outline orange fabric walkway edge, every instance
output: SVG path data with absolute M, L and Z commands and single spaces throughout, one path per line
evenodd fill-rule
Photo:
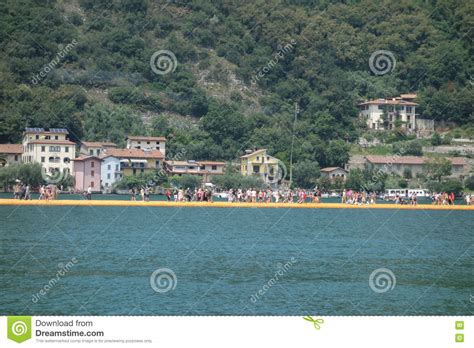
M 474 205 L 463 205 L 445 206 L 424 204 L 420 204 L 416 206 L 391 204 L 359 205 L 353 205 L 338 203 L 305 203 L 301 204 L 293 203 L 254 203 L 204 202 L 181 202 L 151 201 L 147 202 L 139 201 L 117 200 L 54 200 L 50 201 L 40 200 L 28 200 L 0 199 L 0 205 L 45 206 L 138 206 L 161 207 L 203 207 L 226 208 L 292 208 L 315 209 L 322 209 L 326 208 L 335 209 L 391 209 L 414 210 L 474 210 Z

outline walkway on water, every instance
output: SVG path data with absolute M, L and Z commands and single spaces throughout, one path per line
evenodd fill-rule
M 225 208 L 292 208 L 315 209 L 322 209 L 326 208 L 333 209 L 392 209 L 415 210 L 469 210 L 474 211 L 474 205 L 462 205 L 448 206 L 423 204 L 419 204 L 415 206 L 409 205 L 386 204 L 384 203 L 372 205 L 353 205 L 337 203 L 305 203 L 301 204 L 295 203 L 244 203 L 240 202 L 236 203 L 224 202 L 181 202 L 151 201 L 147 202 L 141 201 L 115 200 L 54 200 L 50 201 L 40 200 L 26 200 L 0 199 L 0 205 L 44 206 L 137 206 L 160 207 L 202 207 Z

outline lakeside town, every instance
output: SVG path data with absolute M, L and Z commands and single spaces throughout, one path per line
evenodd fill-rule
M 320 169 L 320 175 L 329 184 L 303 188 L 294 187 L 291 181 L 292 168 L 288 168 L 281 160 L 268 153 L 267 149 L 261 148 L 247 149 L 236 161 L 228 162 L 186 158 L 185 152 L 168 157 L 166 149 L 167 138 L 163 136 L 126 136 L 126 147 L 120 148 L 117 144 L 107 141 L 72 141 L 68 130 L 64 128 L 41 128 L 25 127 L 21 144 L 0 144 L 0 163 L 2 167 L 23 164 L 40 164 L 44 184 L 37 187 L 28 187 L 28 192 L 35 190 L 40 193 L 40 199 L 56 198 L 59 192 L 80 193 L 89 199 L 93 193 L 130 193 L 132 201 L 138 199 L 147 200 L 152 192 L 166 195 L 168 200 L 181 201 L 203 201 L 212 200 L 212 195 L 232 201 L 257 202 L 318 202 L 321 197 L 340 197 L 343 203 L 366 204 L 375 203 L 376 197 L 387 197 L 401 204 L 407 203 L 416 204 L 417 197 L 431 197 L 434 204 L 454 204 L 454 192 L 432 192 L 422 187 L 389 187 L 384 193 L 366 184 L 358 190 L 345 184 L 351 171 L 362 171 L 370 169 L 373 174 L 372 181 L 381 180 L 380 175 L 389 175 L 409 179 L 421 177 L 432 164 L 432 158 L 424 156 L 413 156 L 403 155 L 403 149 L 391 156 L 353 154 L 343 167 L 326 167 Z M 418 137 L 434 135 L 434 121 L 421 119 L 416 114 L 415 94 L 403 94 L 396 98 L 371 100 L 359 104 L 360 118 L 365 121 L 369 131 L 390 131 L 396 127 L 402 128 L 407 132 L 416 133 Z M 443 175 L 447 178 L 461 182 L 470 177 L 472 165 L 466 157 L 447 156 L 442 159 L 447 162 L 448 168 Z M 217 178 L 224 175 L 229 168 L 241 176 L 259 180 L 242 185 L 229 183 L 224 187 L 219 187 Z M 12 190 L 15 198 L 28 197 L 25 193 L 26 185 L 15 178 L 10 178 L 10 183 L 4 190 Z M 199 179 L 163 187 L 158 184 L 164 179 L 184 177 Z M 137 181 L 125 180 L 136 177 L 154 178 L 144 184 Z M 364 138 L 358 142 L 363 146 L 371 146 Z M 465 194 L 466 203 L 471 204 L 470 194 Z

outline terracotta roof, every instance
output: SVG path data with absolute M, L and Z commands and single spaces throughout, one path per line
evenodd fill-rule
M 364 102 L 357 105 L 392 105 L 411 106 L 418 106 L 418 104 L 413 102 L 409 102 L 404 100 L 394 98 L 392 99 L 380 99 Z
M 424 164 L 428 161 L 433 159 L 430 157 L 405 156 L 398 157 L 392 156 L 378 156 L 372 155 L 374 156 L 366 156 L 367 161 L 376 164 Z M 466 163 L 464 157 L 446 157 L 446 159 L 450 160 L 453 165 L 465 165 Z
M 11 154 L 22 154 L 23 152 L 23 146 L 20 144 L 0 144 L 0 153 Z
M 319 171 L 324 172 L 330 172 L 336 170 L 342 170 L 348 172 L 344 169 L 339 167 L 325 167 L 327 168 L 323 168 Z
M 146 141 L 166 141 L 166 138 L 164 137 L 158 137 L 140 136 L 129 136 L 126 138 L 131 140 Z
M 95 158 L 96 159 L 101 160 L 101 158 L 97 156 L 91 155 L 93 156 L 80 156 L 71 160 L 76 161 L 83 161 L 89 159 Z
M 186 161 L 166 161 L 165 163 L 172 166 L 191 166 L 210 165 L 220 165 L 224 166 L 225 164 L 225 162 L 205 161 L 196 161 L 192 162 Z
M 122 158 L 158 158 L 163 159 L 164 157 L 162 153 L 158 150 L 145 151 L 141 149 L 122 149 L 110 148 L 112 149 L 107 149 L 103 154 L 104 157 L 108 156 L 112 156 Z
M 100 147 L 104 146 L 111 147 L 116 147 L 118 146 L 114 143 L 110 142 L 97 142 L 85 141 L 80 142 L 87 147 Z
M 64 145 L 75 145 L 75 143 L 71 141 L 67 140 L 43 140 L 39 139 L 37 140 L 33 140 L 28 142 L 28 143 L 33 144 L 47 144 Z
M 202 165 L 215 165 L 219 166 L 220 165 L 225 166 L 225 162 L 208 161 L 200 161 L 198 162 Z

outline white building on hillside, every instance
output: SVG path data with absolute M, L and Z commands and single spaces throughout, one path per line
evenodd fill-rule
M 394 129 L 399 121 L 401 127 L 411 131 L 414 131 L 416 127 L 416 108 L 418 104 L 412 101 L 414 99 L 406 100 L 402 99 L 402 97 L 395 97 L 397 98 L 372 100 L 358 104 L 360 117 L 365 120 L 369 129 L 374 129 L 378 130 L 387 129 Z
M 129 136 L 126 138 L 127 142 L 126 149 L 134 149 L 155 150 L 159 150 L 164 157 L 166 154 L 166 137 L 159 137 L 137 136 Z
M 60 172 L 67 174 L 72 174 L 73 165 L 71 159 L 75 158 L 75 143 L 67 139 L 69 132 L 65 129 L 50 128 L 48 131 L 42 128 L 25 128 L 22 144 L 23 148 L 22 163 L 31 163 L 36 162 L 41 164 L 44 171 L 50 175 Z

